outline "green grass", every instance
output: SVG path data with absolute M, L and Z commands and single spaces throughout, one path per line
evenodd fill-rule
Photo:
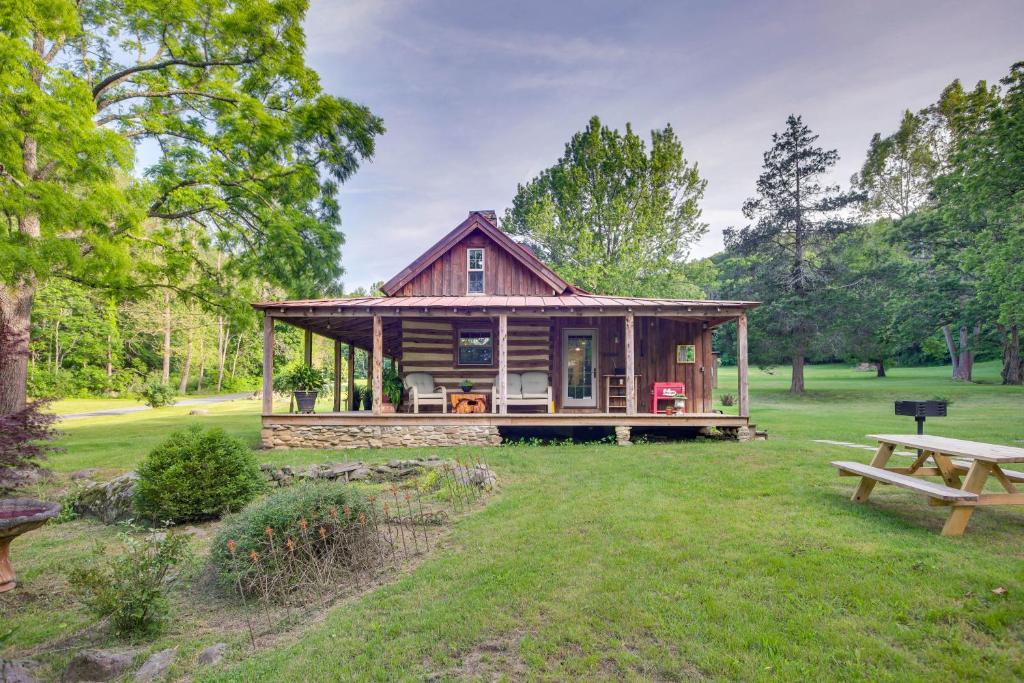
M 906 491 L 880 486 L 867 506 L 849 502 L 855 479 L 837 477 L 829 459 L 867 460 L 871 453 L 813 443 L 816 438 L 865 442 L 870 432 L 911 432 L 914 421 L 892 415 L 894 398 L 951 398 L 950 416 L 927 421 L 926 432 L 1010 444 L 1024 438 L 1024 389 L 997 385 L 998 367 L 988 362 L 977 369 L 983 384 L 954 384 L 945 368 L 896 369 L 885 379 L 835 366 L 808 368 L 808 395 L 788 396 L 788 371 L 753 372 L 752 418 L 771 434 L 769 442 L 649 444 L 626 449 L 608 445 L 492 448 L 476 452 L 498 470 L 503 489 L 484 510 L 458 521 L 443 549 L 414 571 L 248 657 L 242 634 L 197 633 L 193 623 L 181 624 L 153 647 L 183 643 L 183 654 L 224 638 L 237 645 L 236 666 L 216 672 L 192 670 L 186 653 L 174 672 L 201 680 L 419 680 L 434 673 L 446 678 L 604 679 L 855 680 L 1010 680 L 1024 678 L 1024 509 L 979 509 L 962 538 L 938 536 L 947 512 Z M 214 405 L 203 418 L 185 418 L 179 408 L 66 423 L 68 452 L 53 461 L 61 472 L 92 465 L 119 470 L 133 466 L 168 430 L 192 419 L 218 424 L 254 444 L 259 439 L 255 403 Z M 109 538 L 110 530 L 91 523 L 76 522 L 35 532 L 14 544 L 15 562 L 26 584 L 43 583 L 49 596 L 61 595 L 60 567 L 85 547 L 87 533 Z M 78 609 L 51 597 L 49 618 L 33 608 L 16 609 L 14 653 L 66 634 L 84 622 Z M 260 454 L 262 460 L 296 463 L 351 457 L 374 460 L 419 455 L 408 451 L 359 452 L 279 451 Z M 723 369 L 719 394 L 729 392 L 736 376 Z

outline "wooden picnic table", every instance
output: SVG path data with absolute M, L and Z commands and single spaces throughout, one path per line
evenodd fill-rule
M 842 476 L 861 476 L 861 481 L 851 499 L 858 502 L 866 502 L 877 482 L 898 486 L 922 493 L 930 499 L 931 504 L 950 506 L 952 510 L 942 530 L 942 535 L 955 536 L 963 533 L 976 506 L 987 505 L 1024 505 L 1024 494 L 1018 492 L 1015 484 L 1024 483 L 1024 473 L 1004 470 L 1003 464 L 1024 463 L 1024 448 L 992 444 L 928 435 L 877 434 L 868 436 L 877 440 L 879 446 L 870 464 L 842 461 L 832 462 Z M 918 454 L 909 467 L 886 467 L 897 446 L 918 449 Z M 1005 488 L 1006 493 L 982 493 L 986 483 L 991 475 Z M 935 475 L 942 478 L 942 484 L 920 478 Z

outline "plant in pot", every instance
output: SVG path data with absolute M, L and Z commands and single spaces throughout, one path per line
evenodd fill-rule
M 313 413 L 318 393 L 328 385 L 328 376 L 325 370 L 315 368 L 311 366 L 301 365 L 293 369 L 285 378 L 285 384 L 287 388 L 292 390 L 297 406 L 297 411 L 301 413 Z
M 401 377 L 396 369 L 389 366 L 383 369 L 382 376 L 382 391 L 383 395 L 382 408 L 383 412 L 394 412 L 401 403 L 403 384 Z
M 351 400 L 351 410 L 362 410 L 362 387 L 359 385 L 354 385 L 353 388 Z
M 467 378 L 461 381 L 460 387 L 463 392 L 467 393 L 471 392 L 474 385 L 473 381 Z
M 362 402 L 364 410 L 371 410 L 372 408 L 373 392 L 371 387 L 368 385 L 362 389 L 361 394 Z

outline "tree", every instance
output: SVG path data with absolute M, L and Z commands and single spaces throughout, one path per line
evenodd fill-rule
M 323 93 L 315 73 L 303 63 L 305 3 L 279 0 L 213 0 L 202 3 L 139 3 L 126 0 L 9 0 L 0 16 L 0 259 L 0 319 L 6 320 L 19 351 L 27 348 L 34 293 L 42 277 L 56 277 L 117 289 L 177 287 L 182 273 L 197 269 L 204 273 L 185 294 L 213 303 L 227 292 L 194 251 L 212 243 L 231 256 L 224 272 L 260 275 L 299 295 L 311 295 L 335 288 L 341 275 L 338 188 L 373 152 L 375 138 L 384 131 L 380 120 L 364 107 Z M 24 406 L 27 356 L 17 352 L 0 369 L 0 416 Z M 136 146 L 144 144 L 158 156 L 141 176 L 131 177 Z M 160 266 L 147 267 L 139 258 L 148 249 L 161 250 Z M 186 226 L 200 229 L 204 241 L 197 245 Z M 147 217 L 161 222 L 143 226 Z
M 706 185 L 695 164 L 686 161 L 681 143 L 670 125 L 651 133 L 650 150 L 628 123 L 624 134 L 603 125 L 595 115 L 584 130 L 572 136 L 561 159 L 525 185 L 519 185 L 512 206 L 506 211 L 501 228 L 526 244 L 542 259 L 567 280 L 595 293 L 611 293 L 639 296 L 675 296 L 688 285 L 683 265 L 692 245 L 706 232 L 699 206 Z
M 827 307 L 821 295 L 829 286 L 834 270 L 830 250 L 837 237 L 855 225 L 846 215 L 845 209 L 863 198 L 861 194 L 841 191 L 837 186 L 824 185 L 821 180 L 839 160 L 836 150 L 826 151 L 815 145 L 818 138 L 798 116 L 790 115 L 785 130 L 772 136 L 772 147 L 764 153 L 763 171 L 756 182 L 758 196 L 747 200 L 743 206 L 744 215 L 756 223 L 740 229 L 730 228 L 725 231 L 726 247 L 742 255 L 758 254 L 753 275 L 758 295 L 765 303 L 760 317 L 770 319 L 779 346 L 785 349 L 792 363 L 791 393 L 804 392 L 804 365 L 807 354 L 824 322 L 836 313 Z

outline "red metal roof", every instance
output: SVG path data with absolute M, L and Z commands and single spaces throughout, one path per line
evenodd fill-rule
M 342 308 L 390 309 L 397 308 L 441 309 L 472 308 L 508 309 L 515 308 L 544 308 L 559 309 L 582 308 L 689 308 L 693 309 L 724 308 L 752 308 L 760 304 L 753 301 L 662 299 L 580 294 L 556 296 L 409 296 L 272 301 L 253 304 L 254 308 L 262 310 L 277 308 L 309 308 L 313 309 Z

